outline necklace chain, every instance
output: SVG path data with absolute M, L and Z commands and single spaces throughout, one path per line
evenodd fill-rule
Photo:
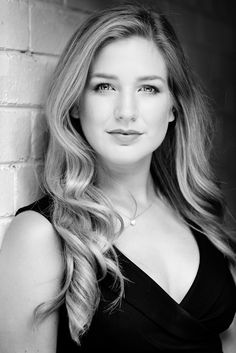
M 122 212 L 119 213 L 121 213 L 127 218 L 129 219 L 130 223 L 129 225 L 134 226 L 136 225 L 136 219 L 142 215 L 149 209 L 150 209 L 153 204 L 153 202 L 150 203 L 143 211 L 138 214 L 137 213 L 137 202 L 131 193 L 131 197 L 133 198 L 135 205 L 135 211 L 133 217 L 131 217 L 131 218 L 127 216 L 127 215 Z

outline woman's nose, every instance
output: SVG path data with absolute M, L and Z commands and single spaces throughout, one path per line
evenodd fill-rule
M 130 121 L 135 121 L 137 118 L 137 108 L 136 104 L 135 97 L 131 94 L 126 93 L 119 97 L 116 108 L 115 115 L 116 120 L 125 121 L 129 122 Z

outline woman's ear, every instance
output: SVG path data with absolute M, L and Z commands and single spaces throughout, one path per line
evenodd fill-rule
M 176 107 L 171 107 L 169 118 L 169 122 L 173 122 L 176 118 L 177 112 L 175 108 Z
M 78 105 L 74 104 L 71 108 L 70 111 L 70 117 L 74 119 L 79 119 L 79 109 Z

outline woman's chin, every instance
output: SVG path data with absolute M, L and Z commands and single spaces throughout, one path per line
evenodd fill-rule
M 125 168 L 125 167 L 129 168 L 133 166 L 138 165 L 141 167 L 142 165 L 146 164 L 151 161 L 151 157 L 152 153 L 151 153 L 147 155 L 142 155 L 138 156 L 136 152 L 136 154 L 134 154 L 123 153 L 119 155 L 115 155 L 107 157 L 101 156 L 101 158 L 104 164 L 109 167 L 110 166 L 116 166 Z

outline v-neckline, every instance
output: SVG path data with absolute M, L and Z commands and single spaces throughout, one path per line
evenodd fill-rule
M 203 247 L 201 246 L 201 242 L 200 240 L 201 234 L 194 234 L 195 230 L 191 228 L 190 228 L 196 241 L 198 247 L 199 257 L 198 269 L 197 270 L 194 278 L 189 288 L 186 293 L 183 297 L 180 302 L 178 302 L 163 288 L 149 275 L 141 268 L 127 256 L 118 248 L 115 245 L 114 247 L 117 252 L 123 259 L 126 263 L 128 262 L 134 269 L 135 270 L 149 281 L 153 285 L 159 289 L 159 291 L 171 301 L 175 304 L 179 306 L 183 307 L 184 305 L 188 300 L 191 294 L 195 288 L 198 282 L 202 268 L 203 258 Z

